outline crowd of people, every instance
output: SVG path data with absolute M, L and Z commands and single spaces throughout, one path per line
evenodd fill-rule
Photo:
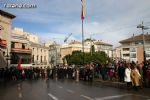
M 140 63 L 140 65 L 137 61 L 136 63 L 134 62 L 129 63 L 129 62 L 128 62 L 125 61 L 116 63 L 112 62 L 114 63 L 104 64 L 99 65 L 101 66 L 96 67 L 95 72 L 95 73 L 99 73 L 101 74 L 97 74 L 101 76 L 103 80 L 117 81 L 122 82 L 126 82 L 127 84 L 128 90 L 132 85 L 136 90 L 140 87 L 150 87 L 150 61 L 148 61 L 145 63 Z
M 76 80 L 77 78 L 80 80 L 88 81 L 92 81 L 95 78 L 101 79 L 105 81 L 110 80 L 108 81 L 113 81 L 126 82 L 129 90 L 132 85 L 135 89 L 138 89 L 138 87 L 150 87 L 150 61 L 147 61 L 147 63 L 140 63 L 140 64 L 132 62 L 133 63 L 127 63 L 129 62 L 121 61 L 123 62 L 119 62 L 115 63 L 115 62 L 104 64 L 87 64 L 83 66 L 81 65 L 75 66 L 77 65 L 71 66 L 61 66 L 59 65 L 52 68 L 30 68 L 26 68 L 18 69 L 14 67 L 6 68 L 1 68 L 0 71 L 0 79 L 3 80 L 8 80 L 33 79 L 44 78 L 48 79 L 50 78 L 55 79 L 53 78 L 64 79 L 72 79 Z

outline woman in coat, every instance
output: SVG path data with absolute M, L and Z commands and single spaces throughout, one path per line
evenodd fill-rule
M 124 80 L 125 81 L 127 85 L 127 89 L 129 90 L 130 89 L 132 85 L 131 80 L 131 72 L 130 63 L 127 63 L 125 71 L 125 75 Z
M 131 78 L 133 87 L 137 90 L 138 90 L 139 85 L 140 87 L 140 82 L 141 76 L 138 70 L 135 66 L 136 65 L 131 66 L 133 67 L 131 71 Z

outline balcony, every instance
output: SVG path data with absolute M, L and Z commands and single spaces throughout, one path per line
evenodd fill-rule
M 0 46 L 6 47 L 7 45 L 7 41 L 3 39 L 0 38 Z
M 31 53 L 33 51 L 31 49 L 27 49 L 17 48 L 11 48 L 11 52 L 22 53 Z

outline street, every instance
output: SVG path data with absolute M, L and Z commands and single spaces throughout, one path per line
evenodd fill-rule
M 98 82 L 85 82 L 81 81 L 77 82 L 73 80 L 53 80 L 51 79 L 47 80 L 43 79 L 39 79 L 37 80 L 33 80 L 15 81 L 11 81 L 6 83 L 2 82 L 0 84 L 0 100 L 150 100 L 149 92 L 144 89 L 137 91 L 132 90 L 130 91 L 125 90 L 127 89 L 122 89 L 106 86 Z

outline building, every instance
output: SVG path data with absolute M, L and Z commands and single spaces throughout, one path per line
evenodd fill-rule
M 126 60 L 129 61 L 133 61 L 137 62 L 137 60 L 140 64 L 142 62 L 144 57 L 143 54 L 144 54 L 143 51 L 145 48 L 146 57 L 147 60 L 150 59 L 150 34 L 144 34 L 146 35 L 141 34 L 140 35 L 134 36 L 134 35 L 129 38 L 128 38 L 124 40 L 120 41 L 121 45 L 120 48 L 121 58 Z M 144 49 L 143 46 L 143 35 L 145 39 L 145 47 Z
M 31 58 L 30 56 L 32 67 L 44 67 L 42 68 L 46 67 L 50 67 L 49 62 L 49 48 L 47 42 L 46 44 L 44 43 L 40 43 L 39 41 L 39 37 L 37 35 L 27 32 L 24 31 L 23 28 L 14 28 L 13 31 L 15 33 L 18 35 L 24 36 L 23 37 L 27 40 L 28 40 L 32 53 L 31 51 Z
M 11 37 L 11 29 L 12 25 L 11 27 L 12 19 L 16 18 L 15 17 L 15 15 L 9 13 L 4 11 L 0 10 L 0 68 L 3 67 L 9 66 L 9 58 L 11 49 L 11 45 L 9 44 L 11 44 L 10 37 L 11 39 L 10 35 Z
M 37 35 L 27 32 L 24 31 L 23 28 L 15 28 L 17 27 L 13 28 L 12 33 L 13 33 L 24 36 L 26 38 L 31 42 L 38 43 L 39 43 L 39 37 Z
M 28 39 L 22 35 L 17 34 L 13 33 L 11 35 L 11 60 L 12 58 L 11 62 L 11 66 L 16 67 L 18 64 L 18 62 L 21 58 L 21 67 L 23 68 L 30 67 L 32 66 L 31 62 L 31 58 L 32 50 L 30 46 L 30 43 Z
M 67 55 L 71 54 L 69 55 L 71 55 L 73 51 L 82 51 L 82 43 L 78 41 L 74 41 L 76 40 L 69 42 L 71 43 L 66 43 L 62 45 L 61 50 L 61 55 L 62 59 Z M 84 47 L 84 52 L 88 52 L 89 51 L 85 48 Z
M 113 57 L 113 47 L 112 49 L 113 45 L 106 43 L 102 41 L 99 40 L 94 42 L 95 50 L 96 51 L 104 51 L 108 56 L 109 57 Z
M 49 47 L 46 47 L 44 44 L 40 43 L 36 43 L 30 42 L 32 49 L 32 63 L 33 67 L 39 67 L 46 68 L 44 67 L 48 68 L 46 67 L 51 67 L 49 63 Z
M 60 45 L 55 42 L 54 42 L 50 45 L 49 46 L 49 62 L 51 65 L 53 67 L 57 65 L 59 65 L 63 64 L 63 60 L 61 56 L 62 56 L 61 53 L 61 45 Z

